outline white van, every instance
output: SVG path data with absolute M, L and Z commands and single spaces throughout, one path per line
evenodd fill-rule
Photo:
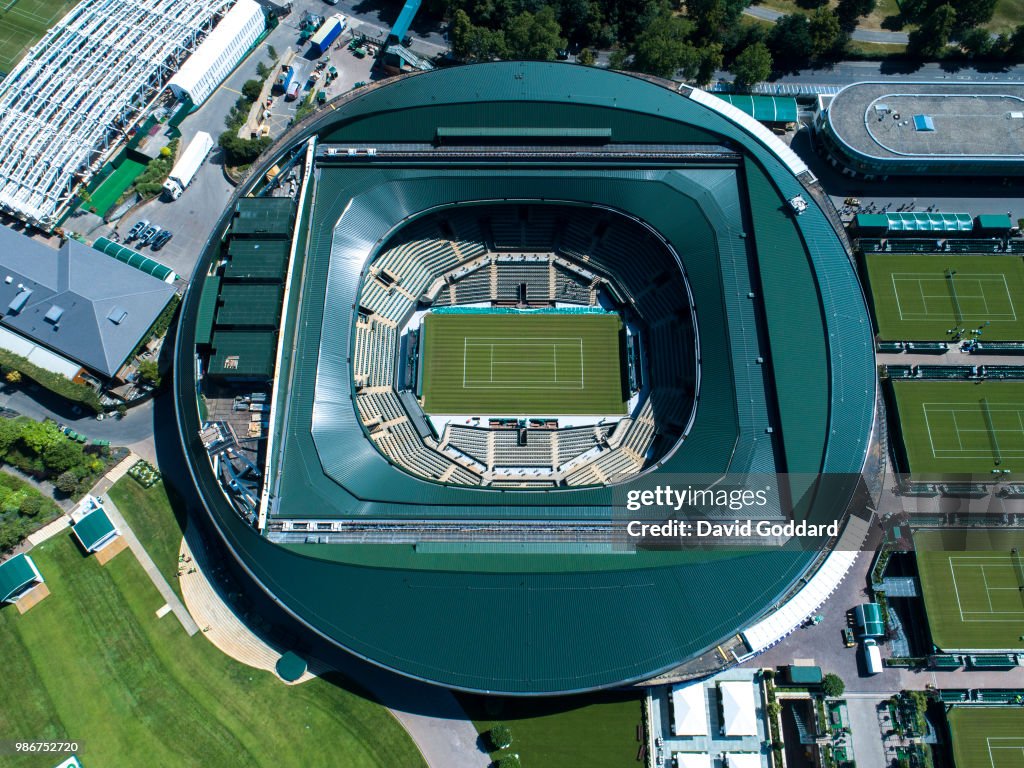
M 875 640 L 869 639 L 863 640 L 865 668 L 868 675 L 873 675 L 883 672 L 883 667 L 879 648 Z

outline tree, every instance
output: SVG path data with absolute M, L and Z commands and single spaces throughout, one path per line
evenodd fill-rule
M 249 102 L 252 103 L 256 102 L 260 97 L 262 90 L 262 81 L 255 79 L 251 79 L 244 82 L 241 89 L 242 96 Z
M 685 77 L 691 78 L 696 74 L 700 59 L 700 53 L 688 39 L 694 28 L 692 23 L 681 17 L 666 15 L 660 17 L 637 37 L 633 52 L 633 67 L 639 71 L 667 78 L 673 77 L 681 69 Z
M 35 517 L 42 511 L 44 503 L 43 498 L 37 493 L 30 493 L 21 500 L 18 511 L 22 516 L 29 517 Z
M 561 29 L 551 6 L 545 6 L 535 14 L 524 11 L 513 18 L 504 30 L 508 53 L 511 58 L 529 60 L 545 60 L 550 61 L 555 59 L 557 50 L 565 48 L 566 40 L 561 35 Z
M 724 58 L 723 49 L 723 45 L 717 42 L 705 44 L 700 50 L 700 60 L 696 77 L 697 84 L 703 87 L 710 83 L 714 76 L 715 72 L 722 67 Z
M 518 754 L 501 756 L 496 762 L 498 768 L 521 768 L 521 762 Z
M 841 29 L 847 33 L 851 33 L 856 29 L 859 19 L 868 15 L 874 11 L 876 4 L 876 0 L 839 0 L 838 6 L 836 12 Z
M 841 696 L 845 690 L 845 684 L 841 677 L 834 673 L 828 673 L 823 677 L 822 684 L 822 691 L 825 696 L 833 698 Z
M 970 58 L 984 58 L 993 52 L 995 42 L 987 30 L 980 28 L 974 28 L 964 33 L 959 40 L 961 46 Z
M 586 66 L 593 66 L 596 62 L 596 56 L 592 49 L 588 48 L 583 48 L 577 56 L 577 63 Z
M 1008 38 L 1005 48 L 1005 57 L 1012 61 L 1019 61 L 1024 60 L 1024 24 L 1019 24 Z
M 260 137 L 256 139 L 242 139 L 235 133 L 229 130 L 222 133 L 217 141 L 223 152 L 228 166 L 237 166 L 252 163 L 272 142 L 269 137 Z
M 933 59 L 938 57 L 945 49 L 956 23 L 957 13 L 955 9 L 947 3 L 939 7 L 932 13 L 926 17 L 919 27 L 911 32 L 908 37 L 908 53 L 922 59 Z
M 45 468 L 56 475 L 72 469 L 84 463 L 84 455 L 80 445 L 68 439 L 63 439 L 48 445 L 44 450 L 41 457 Z
M 838 52 L 842 47 L 842 43 L 845 42 L 837 15 L 828 8 L 819 8 L 811 14 L 808 27 L 811 39 L 811 54 L 814 59 L 828 58 Z
M 998 0 L 957 0 L 955 7 L 956 13 L 956 29 L 962 32 L 985 24 L 991 20 Z
M 73 472 L 65 471 L 56 478 L 55 485 L 56 489 L 65 495 L 72 495 L 77 491 L 79 483 L 79 479 Z
M 508 748 L 512 742 L 512 734 L 510 728 L 503 723 L 499 723 L 491 728 L 489 732 L 489 740 L 493 749 L 498 750 Z
M 718 40 L 722 30 L 735 26 L 746 4 L 740 0 L 687 0 L 686 5 L 687 16 L 695 25 L 698 39 L 708 42 Z
M 46 448 L 59 441 L 66 441 L 65 437 L 57 428 L 56 424 L 52 422 L 39 422 L 31 420 L 20 421 L 20 440 L 27 448 L 37 455 L 42 455 Z
M 812 43 L 808 18 L 802 14 L 791 14 L 779 18 L 768 40 L 774 63 L 785 69 L 795 69 L 807 64 L 809 59 Z
M 453 55 L 458 59 L 464 61 L 485 61 L 507 57 L 507 49 L 504 32 L 500 30 L 494 31 L 481 26 L 476 26 L 472 24 L 467 13 L 462 10 L 456 10 L 449 28 L 449 38 L 451 42 Z
M 768 78 L 772 68 L 772 56 L 767 46 L 762 42 L 758 42 L 742 51 L 733 62 L 731 70 L 735 76 L 735 83 L 738 88 L 747 88 Z

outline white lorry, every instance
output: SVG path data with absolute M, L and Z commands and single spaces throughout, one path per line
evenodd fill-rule
M 171 200 L 177 200 L 192 180 L 205 159 L 213 147 L 214 143 L 210 134 L 205 132 L 198 132 L 180 156 L 163 185 L 163 189 Z
M 863 642 L 865 670 L 868 675 L 873 675 L 883 672 L 883 667 L 880 650 L 875 640 L 869 639 L 865 639 Z

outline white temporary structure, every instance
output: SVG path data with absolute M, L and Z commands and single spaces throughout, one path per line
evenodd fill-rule
M 837 588 L 855 561 L 869 528 L 870 523 L 856 516 L 851 516 L 832 552 L 828 555 L 808 582 L 781 607 L 750 627 L 740 632 L 752 655 L 777 643 L 810 617 Z
M 690 753 L 678 752 L 674 754 L 676 768 L 712 768 L 711 759 L 709 753 Z
M 235 4 L 171 79 L 167 85 L 178 99 L 189 97 L 196 106 L 203 103 L 243 58 L 265 29 L 265 17 L 261 6 L 254 0 L 238 0 Z
M 757 735 L 757 716 L 755 698 L 755 685 L 749 681 L 725 681 L 717 683 L 721 698 L 722 710 L 722 732 L 727 736 L 748 736 Z
M 80 183 L 87 183 L 115 153 L 132 125 L 143 116 L 179 63 L 194 49 L 228 0 L 83 0 L 55 23 L 0 84 L 0 209 L 42 228 L 51 229 L 69 205 Z
M 708 724 L 705 689 L 703 683 L 698 683 L 675 685 L 671 690 L 671 696 L 673 723 L 673 733 L 677 736 L 706 736 L 708 732 Z
M 763 768 L 762 758 L 760 754 L 756 753 L 749 753 L 731 752 L 726 754 L 727 768 Z

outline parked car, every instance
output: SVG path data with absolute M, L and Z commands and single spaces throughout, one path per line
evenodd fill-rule
M 139 237 L 149 225 L 149 221 L 144 219 L 135 223 L 129 231 L 127 236 L 126 241 L 129 242 Z
M 150 244 L 153 251 L 160 251 L 173 237 L 173 233 L 168 230 L 164 230 L 157 234 Z
M 855 646 L 855 640 L 853 631 L 848 627 L 847 627 L 842 630 L 842 635 L 845 647 L 849 648 Z
M 151 242 L 161 230 L 161 228 L 155 225 L 151 225 L 146 227 L 140 236 L 139 243 L 140 246 L 145 246 Z

